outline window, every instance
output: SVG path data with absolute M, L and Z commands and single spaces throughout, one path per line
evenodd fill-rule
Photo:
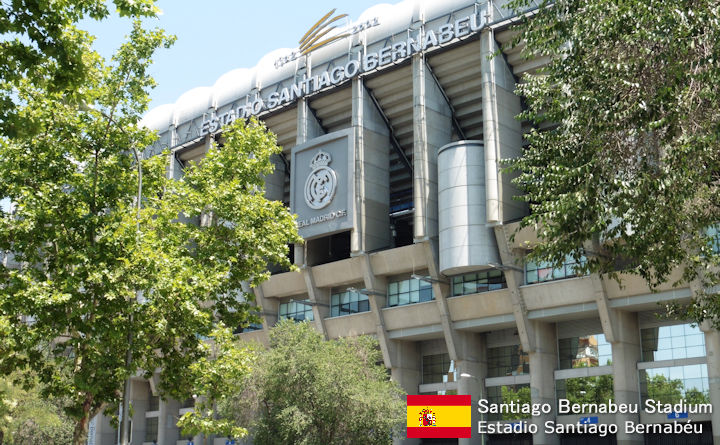
M 279 304 L 279 319 L 292 319 L 296 321 L 302 321 L 306 320 L 311 321 L 314 319 L 313 314 L 312 307 L 308 300 L 298 301 L 291 300 L 290 302 Z
M 148 405 L 148 411 L 158 411 L 159 409 L 159 396 L 156 396 L 150 395 Z
M 710 403 L 709 394 L 709 386 L 706 363 L 693 365 L 644 369 L 639 371 L 640 388 L 643 402 L 649 398 L 661 403 L 677 403 L 684 399 L 689 404 Z
M 594 377 L 581 377 L 556 380 L 556 394 L 558 399 L 566 399 L 573 403 L 588 403 L 602 405 L 606 405 L 609 400 L 614 400 L 613 379 L 613 375 L 608 374 Z
M 489 403 L 497 405 L 502 404 L 509 404 L 514 401 L 517 404 L 531 404 L 531 399 L 530 384 L 519 384 L 517 385 L 510 385 L 487 387 L 487 399 Z M 498 421 L 517 420 L 531 417 L 531 414 L 515 413 L 489 413 L 487 420 L 492 421 Z
M 157 441 L 158 437 L 158 425 L 159 417 L 149 417 L 145 419 L 146 424 L 145 437 L 145 442 L 150 442 Z
M 709 238 L 709 244 L 712 251 L 717 254 L 720 253 L 720 225 L 716 225 L 708 228 L 706 232 Z
M 449 354 L 445 353 L 441 354 L 423 356 L 422 363 L 423 377 L 422 384 L 441 383 L 452 382 L 456 381 L 455 376 L 455 371 L 454 362 L 449 359 Z
M 500 270 L 485 271 L 452 277 L 452 296 L 458 296 L 484 292 L 500 289 L 507 287 L 504 275 Z
M 642 357 L 642 361 L 649 362 L 665 360 L 671 360 L 699 357 L 704 357 L 706 354 L 704 333 L 696 326 L 692 326 L 688 324 L 681 325 L 646 328 L 641 330 Z
M 612 351 L 611 346 L 606 340 L 603 334 L 594 334 L 583 336 L 560 339 L 558 343 L 559 353 L 559 369 L 569 369 L 583 367 L 592 367 L 610 365 L 612 362 Z
M 583 255 L 579 263 L 574 260 L 572 256 L 568 255 L 565 259 L 565 262 L 557 269 L 553 268 L 551 263 L 545 262 L 536 262 L 530 261 L 526 263 L 526 283 L 530 284 L 550 281 L 578 276 L 576 269 L 575 271 L 576 266 L 586 264 L 586 259 Z
M 355 291 L 347 290 L 343 292 L 337 293 L 331 295 L 331 312 L 330 316 L 334 317 L 369 311 L 370 309 L 368 296 Z
M 529 359 L 528 354 L 523 351 L 519 345 L 513 345 L 501 347 L 488 348 L 487 363 L 487 377 L 500 377 L 516 375 L 523 375 L 529 373 Z
M 242 333 L 251 332 L 264 329 L 262 323 L 252 323 L 247 326 L 238 326 L 233 332 L 233 334 L 237 334 Z
M 407 305 L 414 303 L 430 301 L 434 299 L 431 284 L 420 280 L 411 278 L 406 280 L 390 282 L 388 286 L 388 307 Z

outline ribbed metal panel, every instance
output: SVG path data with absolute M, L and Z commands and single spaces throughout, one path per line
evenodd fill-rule
M 454 275 L 477 269 L 487 268 L 491 264 L 500 262 L 493 229 L 486 224 L 485 161 L 483 142 L 475 140 L 455 142 L 444 146 L 438 150 L 439 257 L 440 271 L 446 275 Z

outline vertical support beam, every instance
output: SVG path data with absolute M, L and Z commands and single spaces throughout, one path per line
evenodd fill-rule
M 521 112 L 520 98 L 514 94 L 515 80 L 510 68 L 502 57 L 492 57 L 498 48 L 492 27 L 486 27 L 480 37 L 480 56 L 482 85 L 483 131 L 485 154 L 487 210 L 487 224 L 499 223 L 524 216 L 527 212 L 527 206 L 511 198 L 519 193 L 511 183 L 511 175 L 500 172 L 499 160 L 517 157 L 522 153 L 522 138 L 521 123 L 514 118 Z M 488 12 L 491 16 L 487 20 L 491 22 L 494 8 L 489 7 Z
M 637 314 L 623 311 L 611 310 L 610 315 L 612 324 L 615 329 L 613 340 L 609 340 L 612 346 L 613 370 L 614 374 L 613 383 L 615 403 L 620 404 L 634 405 L 640 403 L 639 382 L 637 364 L 640 360 L 641 348 Z M 619 428 L 616 437 L 618 445 L 641 445 L 645 442 L 642 434 L 628 434 L 624 428 Z M 623 425 L 628 421 L 639 423 L 640 419 L 639 414 L 628 414 L 616 413 L 615 418 L 616 425 Z
M 151 393 L 149 385 L 148 385 L 145 380 L 135 378 L 131 379 L 132 383 L 131 399 L 133 416 L 132 414 L 132 431 L 133 443 L 136 443 L 144 441 L 146 429 L 146 419 L 145 415 L 147 410 Z
M 439 273 L 436 250 L 433 241 L 424 241 L 426 260 L 434 294 L 439 312 L 449 358 L 455 362 L 458 379 L 458 393 L 472 396 L 472 419 L 473 431 L 479 419 L 476 407 L 479 399 L 484 395 L 484 383 L 487 367 L 485 360 L 487 353 L 484 338 L 475 333 L 459 331 L 454 328 L 446 296 L 450 295 L 450 287 L 445 277 Z M 459 445 L 481 444 L 483 439 L 476 433 L 469 439 L 459 439 Z
M 714 408 L 711 417 L 711 422 L 713 434 L 713 445 L 720 445 L 720 408 L 720 377 L 720 332 L 714 329 L 708 321 L 704 321 L 700 326 L 705 335 L 705 340 L 707 360 L 710 402 Z
M 300 98 L 297 102 L 297 118 L 296 145 L 302 144 L 314 138 L 324 134 L 321 126 L 317 121 L 314 115 L 310 110 L 306 98 Z M 296 243 L 294 246 L 294 263 L 298 266 L 302 266 L 306 264 L 306 259 L 305 244 Z
M 483 398 L 486 392 L 484 383 L 487 373 L 487 349 L 484 335 L 466 332 L 458 332 L 457 354 L 460 357 L 456 363 L 456 368 L 458 375 L 458 394 L 471 395 L 471 423 L 473 432 L 471 438 L 459 439 L 459 445 L 477 445 L 482 444 L 486 441 L 477 432 L 477 426 L 480 419 L 477 409 L 479 399 Z
M 537 345 L 534 330 L 534 325 L 528 320 L 528 312 L 520 286 L 524 281 L 524 272 L 518 267 L 522 263 L 521 259 L 510 250 L 510 245 L 505 225 L 499 225 L 494 227 L 495 234 L 501 260 L 505 268 L 504 273 L 506 281 L 510 294 L 515 318 L 519 336 L 523 350 L 529 353 L 535 350 Z
M 429 73 L 423 54 L 415 54 L 412 59 L 413 93 L 413 190 L 415 207 L 414 220 L 414 237 L 416 242 L 438 238 L 438 206 L 437 153 L 438 149 L 452 140 L 452 113 L 439 88 Z
M 595 299 L 598 309 L 599 318 L 600 318 L 604 334 L 607 341 L 612 344 L 616 339 L 619 334 L 616 326 L 616 321 L 619 316 L 616 310 L 610 308 L 608 296 L 603 278 L 597 274 L 591 274 L 590 278 L 593 285 Z
M 160 410 L 158 424 L 158 445 L 175 444 L 180 438 L 180 429 L 178 428 L 175 420 L 178 415 L 180 404 L 178 401 L 172 400 L 167 400 L 160 399 Z
M 457 351 L 458 335 L 453 327 L 448 305 L 447 298 L 450 292 L 450 287 L 445 278 L 440 275 L 437 259 L 437 251 L 435 245 L 436 244 L 429 240 L 424 242 L 426 261 L 432 284 L 433 293 L 436 301 L 439 313 L 445 341 L 450 359 L 456 361 L 460 360 Z
M 384 277 L 379 277 L 374 274 L 372 267 L 370 256 L 366 253 L 363 257 L 363 272 L 364 286 L 371 293 L 368 296 L 370 308 L 375 326 L 376 330 L 376 334 L 381 350 L 386 368 L 393 369 L 392 357 L 398 352 L 395 349 L 395 342 L 389 339 L 385 325 L 382 309 L 386 306 L 387 279 Z
M 531 400 L 533 404 L 548 404 L 553 408 L 549 414 L 542 414 L 532 418 L 532 423 L 538 426 L 537 432 L 533 436 L 533 445 L 559 445 L 559 437 L 555 434 L 547 434 L 544 427 L 545 421 L 555 421 L 557 409 L 556 405 L 554 372 L 557 366 L 557 342 L 555 325 L 550 323 L 532 322 L 535 335 L 535 349 L 529 352 Z
M 312 305 L 314 324 L 317 331 L 321 333 L 327 338 L 327 332 L 324 321 L 329 315 L 330 297 L 330 289 L 318 288 L 316 285 L 312 268 L 305 266 L 302 270 L 308 292 L 309 299 Z
M 354 133 L 355 177 L 354 228 L 351 234 L 351 254 L 355 256 L 377 249 L 388 247 L 391 241 L 389 226 L 389 166 L 390 132 L 366 88 L 362 77 L 357 77 L 352 80 L 352 126 Z
M 391 369 L 391 373 L 392 379 L 398 383 L 408 394 L 417 394 L 421 380 L 421 362 L 419 346 L 418 342 L 412 342 L 396 341 L 395 353 L 391 360 L 393 365 Z M 401 436 L 394 438 L 393 443 L 397 445 L 420 445 L 420 439 L 407 439 Z
M 164 444 L 171 441 L 168 440 L 166 442 L 166 433 L 167 427 L 166 423 L 169 416 L 168 415 L 167 402 L 160 398 L 159 405 L 158 427 L 157 444 Z

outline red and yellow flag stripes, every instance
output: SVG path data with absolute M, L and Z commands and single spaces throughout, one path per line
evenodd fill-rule
M 472 430 L 471 419 L 471 395 L 407 395 L 407 438 L 470 438 Z

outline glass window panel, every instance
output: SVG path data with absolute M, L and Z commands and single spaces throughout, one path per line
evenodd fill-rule
M 410 280 L 405 280 L 398 282 L 398 292 L 402 293 L 406 293 L 409 292 L 410 288 Z
M 504 288 L 507 286 L 503 275 L 500 271 L 492 270 L 488 270 L 453 278 L 453 296 L 465 295 L 492 290 Z M 430 288 L 431 286 L 428 282 L 426 287 Z
M 398 305 L 405 305 L 410 303 L 409 294 L 407 293 L 400 293 L 398 297 Z
M 390 283 L 389 284 L 389 294 L 397 294 L 398 292 L 398 283 L 396 282 L 392 282 Z
M 529 270 L 527 273 L 527 279 L 526 279 L 528 284 L 532 284 L 538 282 L 538 275 L 537 270 Z
M 464 291 L 465 287 L 463 283 L 462 282 L 458 283 L 457 282 L 453 284 L 453 296 L 464 295 L 466 295 Z
M 654 361 L 674 359 L 680 359 L 705 356 L 705 351 L 704 334 L 700 333 L 697 327 L 694 327 L 689 324 L 681 324 L 681 325 L 658 327 L 660 328 L 647 328 L 641 330 L 641 336 L 643 355 L 643 361 Z
M 393 306 L 397 306 L 399 302 L 398 296 L 396 295 L 391 295 L 390 297 L 389 295 L 389 300 L 388 305 L 392 307 Z
M 700 334 L 702 335 L 689 335 L 685 336 L 686 346 L 690 347 L 693 346 L 704 346 L 704 334 Z
M 411 291 L 418 290 L 420 287 L 420 281 L 416 279 L 412 279 L 409 281 L 410 285 L 410 289 Z

